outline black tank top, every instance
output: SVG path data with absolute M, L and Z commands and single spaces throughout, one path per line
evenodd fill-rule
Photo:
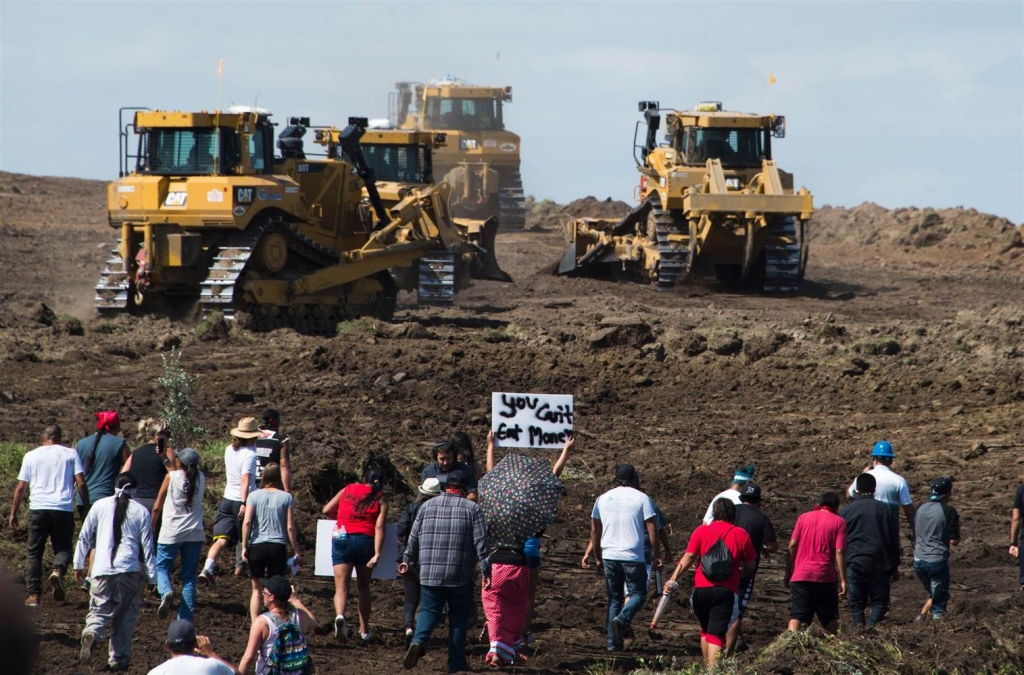
M 135 476 L 138 482 L 136 493 L 137 498 L 155 499 L 167 473 L 164 462 L 166 456 L 158 453 L 156 443 L 147 443 L 136 449 L 132 454 L 132 462 L 131 471 Z
M 257 482 L 261 480 L 265 467 L 272 463 L 280 464 L 281 452 L 281 447 L 287 439 L 279 431 L 275 431 L 266 438 L 261 438 L 256 441 L 256 456 L 257 460 L 256 473 Z

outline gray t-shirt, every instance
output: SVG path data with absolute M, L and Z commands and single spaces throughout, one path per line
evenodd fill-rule
M 914 559 L 924 562 L 933 563 L 948 561 L 949 555 L 950 540 L 960 540 L 960 524 L 958 512 L 951 506 L 937 502 L 930 501 L 923 504 L 917 509 L 915 517 L 915 536 Z
M 288 543 L 287 532 L 287 516 L 288 508 L 292 507 L 294 502 L 293 497 L 288 493 L 281 490 L 272 490 L 260 489 L 249 493 L 246 505 L 254 508 L 252 529 L 249 544 L 273 543 L 284 544 Z

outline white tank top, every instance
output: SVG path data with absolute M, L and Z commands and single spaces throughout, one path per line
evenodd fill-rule
M 279 633 L 278 624 L 265 613 L 258 617 L 262 619 L 269 625 L 269 633 L 268 637 L 261 645 L 258 653 L 255 673 L 258 675 L 263 675 L 270 652 Z M 289 619 L 298 628 L 301 634 L 301 626 L 297 609 L 293 609 Z

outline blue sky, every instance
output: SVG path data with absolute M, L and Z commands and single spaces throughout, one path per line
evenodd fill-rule
M 687 108 L 702 100 L 721 100 L 731 109 L 787 115 L 787 138 L 774 146 L 777 161 L 815 194 L 815 203 L 851 206 L 869 200 L 888 207 L 964 205 L 1024 222 L 1024 3 L 564 3 L 247 3 L 207 2 L 61 3 L 4 1 L 0 6 L 0 170 L 109 180 L 117 175 L 116 109 L 131 105 L 185 110 L 217 107 L 217 63 L 225 59 L 221 104 L 258 102 L 282 122 L 290 115 L 309 115 L 316 124 L 343 124 L 349 115 L 386 116 L 388 94 L 396 80 L 435 80 L 448 72 L 476 83 L 514 86 L 514 102 L 506 109 L 506 125 L 523 137 L 523 177 L 527 193 L 563 201 L 586 195 L 630 200 L 637 177 L 631 154 L 637 100 L 658 100 L 666 107 Z M 769 92 L 768 73 L 778 79 Z

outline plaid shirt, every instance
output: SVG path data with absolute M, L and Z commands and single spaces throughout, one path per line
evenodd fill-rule
M 484 576 L 490 576 L 489 546 L 485 520 L 481 509 L 476 503 L 452 493 L 446 493 L 422 503 L 409 536 L 404 560 L 413 568 L 419 570 L 419 580 L 422 585 L 448 587 L 463 586 L 474 583 L 475 573 L 474 568 L 477 562 Z

